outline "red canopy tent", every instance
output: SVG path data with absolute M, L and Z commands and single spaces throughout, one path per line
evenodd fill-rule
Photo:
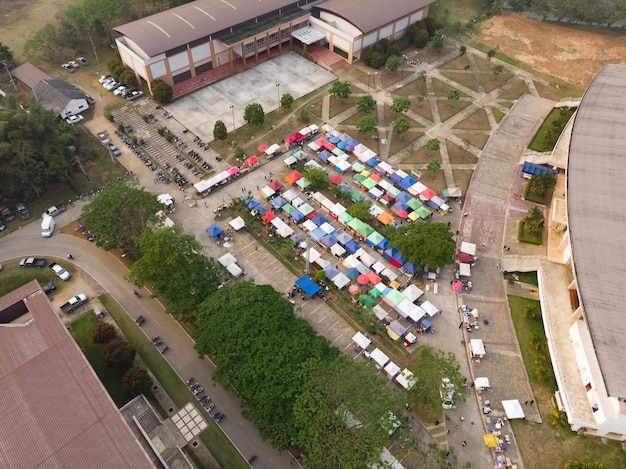
M 273 181 L 268 184 L 268 185 L 273 191 L 277 192 L 284 187 L 282 183 L 281 182 L 277 180 L 273 180 Z
M 267 211 L 262 217 L 262 219 L 265 224 L 269 224 L 271 221 L 277 217 L 273 212 L 269 211 Z
M 290 137 L 294 138 L 295 142 L 299 142 L 303 141 L 306 137 L 299 132 L 296 132 Z
M 369 282 L 373 284 L 374 285 L 376 285 L 382 281 L 381 277 L 377 275 L 374 271 L 370 271 L 367 275 Z
M 458 253 L 457 256 L 459 262 L 464 263 L 470 263 L 472 259 L 470 255 L 465 253 Z
M 303 177 L 301 173 L 300 173 L 296 170 L 294 170 L 286 176 L 285 175 L 285 180 L 288 184 L 292 185 L 297 181 Z
M 332 184 L 336 185 L 341 184 L 342 180 L 343 182 L 341 175 L 339 174 L 334 174 L 330 177 L 329 182 Z
M 252 156 L 243 161 L 243 165 L 246 166 L 252 166 L 259 163 L 259 158 L 255 155 Z
M 434 197 L 436 196 L 436 192 L 429 188 L 426 188 L 425 190 L 420 193 L 420 195 L 428 200 L 430 200 Z
M 259 148 L 257 148 L 260 153 L 263 153 L 270 147 L 266 144 L 262 144 L 257 147 Z
M 323 145 L 323 148 L 327 150 L 332 152 L 336 147 L 335 145 L 327 141 L 325 141 Z
M 287 137 L 284 139 L 284 143 L 287 145 L 288 145 L 292 144 L 295 140 L 294 135 Z
M 372 180 L 378 183 L 378 182 L 382 181 L 382 179 L 379 175 L 375 174 L 372 174 L 368 177 Z
M 357 282 L 362 285 L 366 285 L 369 281 L 369 280 L 368 276 L 364 274 L 360 274 L 357 278 Z

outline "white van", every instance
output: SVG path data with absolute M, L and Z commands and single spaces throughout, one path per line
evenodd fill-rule
M 53 217 L 46 215 L 43 218 L 41 226 L 42 232 L 42 236 L 44 237 L 48 237 L 52 236 L 53 232 L 54 232 L 55 224 Z

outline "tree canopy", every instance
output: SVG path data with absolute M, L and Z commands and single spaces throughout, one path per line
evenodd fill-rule
M 389 235 L 390 244 L 399 249 L 404 258 L 422 267 L 438 268 L 453 263 L 456 244 L 449 228 L 445 223 L 426 222 L 422 223 L 415 223 L 403 226 L 391 231 Z
M 290 109 L 294 103 L 294 99 L 292 95 L 288 93 L 286 93 L 281 96 L 280 101 L 280 107 L 283 109 Z
M 98 246 L 108 250 L 120 247 L 124 249 L 132 249 L 134 245 L 134 240 L 148 225 L 157 221 L 156 213 L 161 207 L 153 195 L 136 187 L 135 183 L 127 182 L 111 183 L 89 203 L 83 209 L 83 221 L 93 235 Z
M 371 95 L 364 95 L 357 100 L 356 107 L 357 112 L 362 113 L 366 113 L 370 112 L 376 108 L 376 102 Z
M 0 165 L 3 169 L 0 173 L 0 199 L 30 199 L 40 195 L 45 191 L 48 184 L 55 182 L 69 183 L 74 156 L 69 146 L 76 145 L 76 135 L 73 129 L 58 118 L 53 112 L 45 110 L 38 105 L 31 105 L 26 113 L 21 109 L 0 109 Z
M 540 173 L 533 176 L 528 183 L 531 190 L 537 194 L 542 196 L 551 191 L 555 188 L 557 182 L 556 178 L 552 173 L 548 172 L 543 172 L 545 173 Z
M 309 182 L 310 182 L 312 186 L 318 189 L 322 189 L 328 187 L 328 177 L 327 172 L 320 168 L 312 167 L 305 171 L 304 175 Z
M 264 121 L 265 115 L 262 105 L 258 103 L 251 103 L 246 106 L 244 112 L 244 120 L 252 127 L 257 127 L 263 125 Z
M 394 99 L 390 108 L 393 111 L 397 113 L 406 112 L 410 107 L 411 101 L 407 98 L 400 97 Z
M 152 230 L 147 228 L 135 239 L 135 243 L 142 253 L 142 257 L 134 263 L 129 273 L 129 279 L 140 287 L 147 282 L 153 287 L 155 296 L 161 296 L 166 299 L 168 312 L 175 314 L 190 315 L 208 297 L 220 286 L 224 272 L 223 268 L 212 259 L 203 257 L 201 253 L 202 245 L 191 235 L 182 233 L 180 226 L 176 225 L 172 227 Z
M 362 200 L 364 201 L 354 203 L 347 210 L 350 215 L 366 223 L 372 220 L 374 218 L 369 211 L 371 207 L 371 202 L 367 200 Z
M 345 99 L 349 97 L 352 92 L 351 87 L 349 81 L 334 81 L 329 91 L 329 92 L 332 97 L 337 97 L 341 99 Z
M 0 42 L 0 62 L 2 61 L 13 62 L 13 55 L 9 47 Z
M 401 116 L 396 119 L 393 123 L 393 130 L 395 134 L 401 135 L 409 131 L 410 125 L 407 119 L 406 118 Z
M 377 123 L 376 116 L 372 115 L 367 115 L 359 119 L 356 126 L 359 134 L 364 134 L 372 132 L 376 129 Z
M 393 73 L 397 71 L 401 64 L 399 57 L 396 55 L 390 55 L 386 61 L 385 63 L 385 67 L 389 72 Z
M 166 104 L 170 102 L 173 95 L 173 91 L 171 86 L 167 83 L 162 80 L 158 79 L 151 82 L 151 87 L 152 95 L 155 101 L 160 104 Z
M 225 123 L 221 120 L 217 120 L 214 125 L 213 134 L 214 139 L 217 140 L 226 140 L 228 135 L 228 132 Z

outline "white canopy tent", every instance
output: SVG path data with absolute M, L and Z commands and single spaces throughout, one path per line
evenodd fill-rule
M 229 224 L 235 231 L 239 231 L 245 227 L 245 223 L 242 217 L 238 216 L 238 217 L 230 221 Z
M 309 219 L 310 220 L 306 220 L 302 225 L 308 232 L 315 230 L 317 227 L 317 226 L 314 222 Z
M 468 254 L 474 256 L 476 252 L 476 244 L 470 243 L 465 241 L 461 243 L 461 247 L 460 251 L 463 253 Z
M 335 244 L 330 247 L 330 251 L 334 256 L 339 257 L 343 256 L 346 252 L 345 248 L 344 248 L 338 243 Z
M 476 388 L 476 389 L 480 390 L 491 387 L 489 380 L 487 377 L 478 377 L 474 380 L 474 384 Z
M 356 343 L 361 349 L 365 350 L 372 342 L 372 341 L 363 334 L 361 332 L 357 332 L 352 338 L 352 341 Z
M 273 155 L 281 149 L 280 145 L 278 144 L 273 144 L 265 150 L 266 157 L 267 156 L 271 156 Z
M 305 259 L 309 258 L 308 259 L 309 262 L 312 263 L 316 261 L 321 257 L 321 253 L 314 249 L 315 248 L 310 248 L 305 254 Z
M 395 381 L 399 384 L 404 388 L 408 390 L 414 385 L 416 381 L 412 372 L 406 368 L 395 377 Z
M 525 415 L 521 406 L 519 400 L 516 399 L 512 400 L 503 400 L 502 402 L 506 415 L 509 420 L 514 419 L 524 419 Z
M 378 261 L 371 267 L 377 274 L 380 274 L 384 269 L 385 271 L 386 267 L 382 262 Z
M 262 195 L 263 193 L 264 198 L 268 199 L 274 195 L 275 193 L 275 191 L 268 186 L 266 186 L 261 189 Z
M 459 275 L 467 277 L 471 276 L 471 269 L 470 264 L 466 263 L 460 263 L 459 266 Z
M 386 268 L 379 274 L 387 278 L 391 281 L 392 281 L 396 280 L 398 276 L 393 271 L 388 268 Z
M 381 306 L 379 305 L 375 305 L 373 309 L 373 311 L 375 315 L 378 320 L 384 320 L 388 315 L 387 311 Z
M 476 358 L 482 358 L 484 357 L 486 353 L 482 339 L 471 339 L 470 344 L 470 351 L 473 357 Z
M 378 366 L 382 368 L 389 362 L 389 357 L 380 350 L 381 349 L 376 348 L 371 354 L 371 359 L 375 361 Z
M 410 285 L 402 291 L 406 298 L 407 298 L 413 303 L 421 297 L 424 293 L 424 292 L 415 285 L 414 284 L 410 284 Z
M 235 278 L 241 276 L 243 273 L 243 269 L 240 268 L 236 263 L 232 263 L 226 267 L 229 273 Z
M 390 380 L 391 379 L 392 379 L 400 372 L 401 368 L 396 364 L 394 362 L 390 361 L 384 368 L 384 372 Z
M 333 284 L 340 290 L 350 283 L 350 279 L 343 273 L 340 272 L 339 274 L 332 279 Z
M 434 305 L 429 301 L 425 301 L 419 306 L 431 317 L 432 317 L 439 313 L 441 310 Z
M 416 306 L 416 308 L 410 311 L 408 315 L 408 317 L 412 322 L 416 323 L 423 318 L 426 314 L 426 313 L 420 306 Z
M 218 259 L 218 262 L 225 267 L 227 267 L 232 264 L 236 262 L 236 258 L 230 253 L 228 252 L 222 256 Z

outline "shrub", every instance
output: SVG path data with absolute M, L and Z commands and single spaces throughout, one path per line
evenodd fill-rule
M 112 371 L 122 374 L 126 373 L 133 365 L 136 352 L 134 347 L 130 343 L 119 340 L 113 340 L 106 345 L 103 352 L 102 357 L 104 364 Z
M 384 65 L 385 61 L 383 54 L 380 53 L 376 51 L 375 51 L 371 54 L 370 61 L 370 66 L 376 69 L 380 68 Z
M 427 45 L 429 40 L 429 36 L 427 31 L 423 29 L 419 29 L 414 33 L 413 38 L 413 45 L 418 48 L 422 48 L 426 46 Z
M 149 392 L 153 384 L 153 380 L 146 370 L 140 367 L 129 368 L 122 378 L 122 384 L 125 389 L 134 394 L 137 395 Z
M 173 95 L 173 91 L 171 86 L 162 80 L 158 79 L 151 82 L 151 87 L 152 95 L 155 101 L 160 104 L 166 104 L 170 102 Z
M 116 337 L 116 331 L 114 327 L 110 324 L 106 323 L 99 323 L 94 326 L 92 333 L 92 342 L 97 343 L 103 344 L 109 342 Z

